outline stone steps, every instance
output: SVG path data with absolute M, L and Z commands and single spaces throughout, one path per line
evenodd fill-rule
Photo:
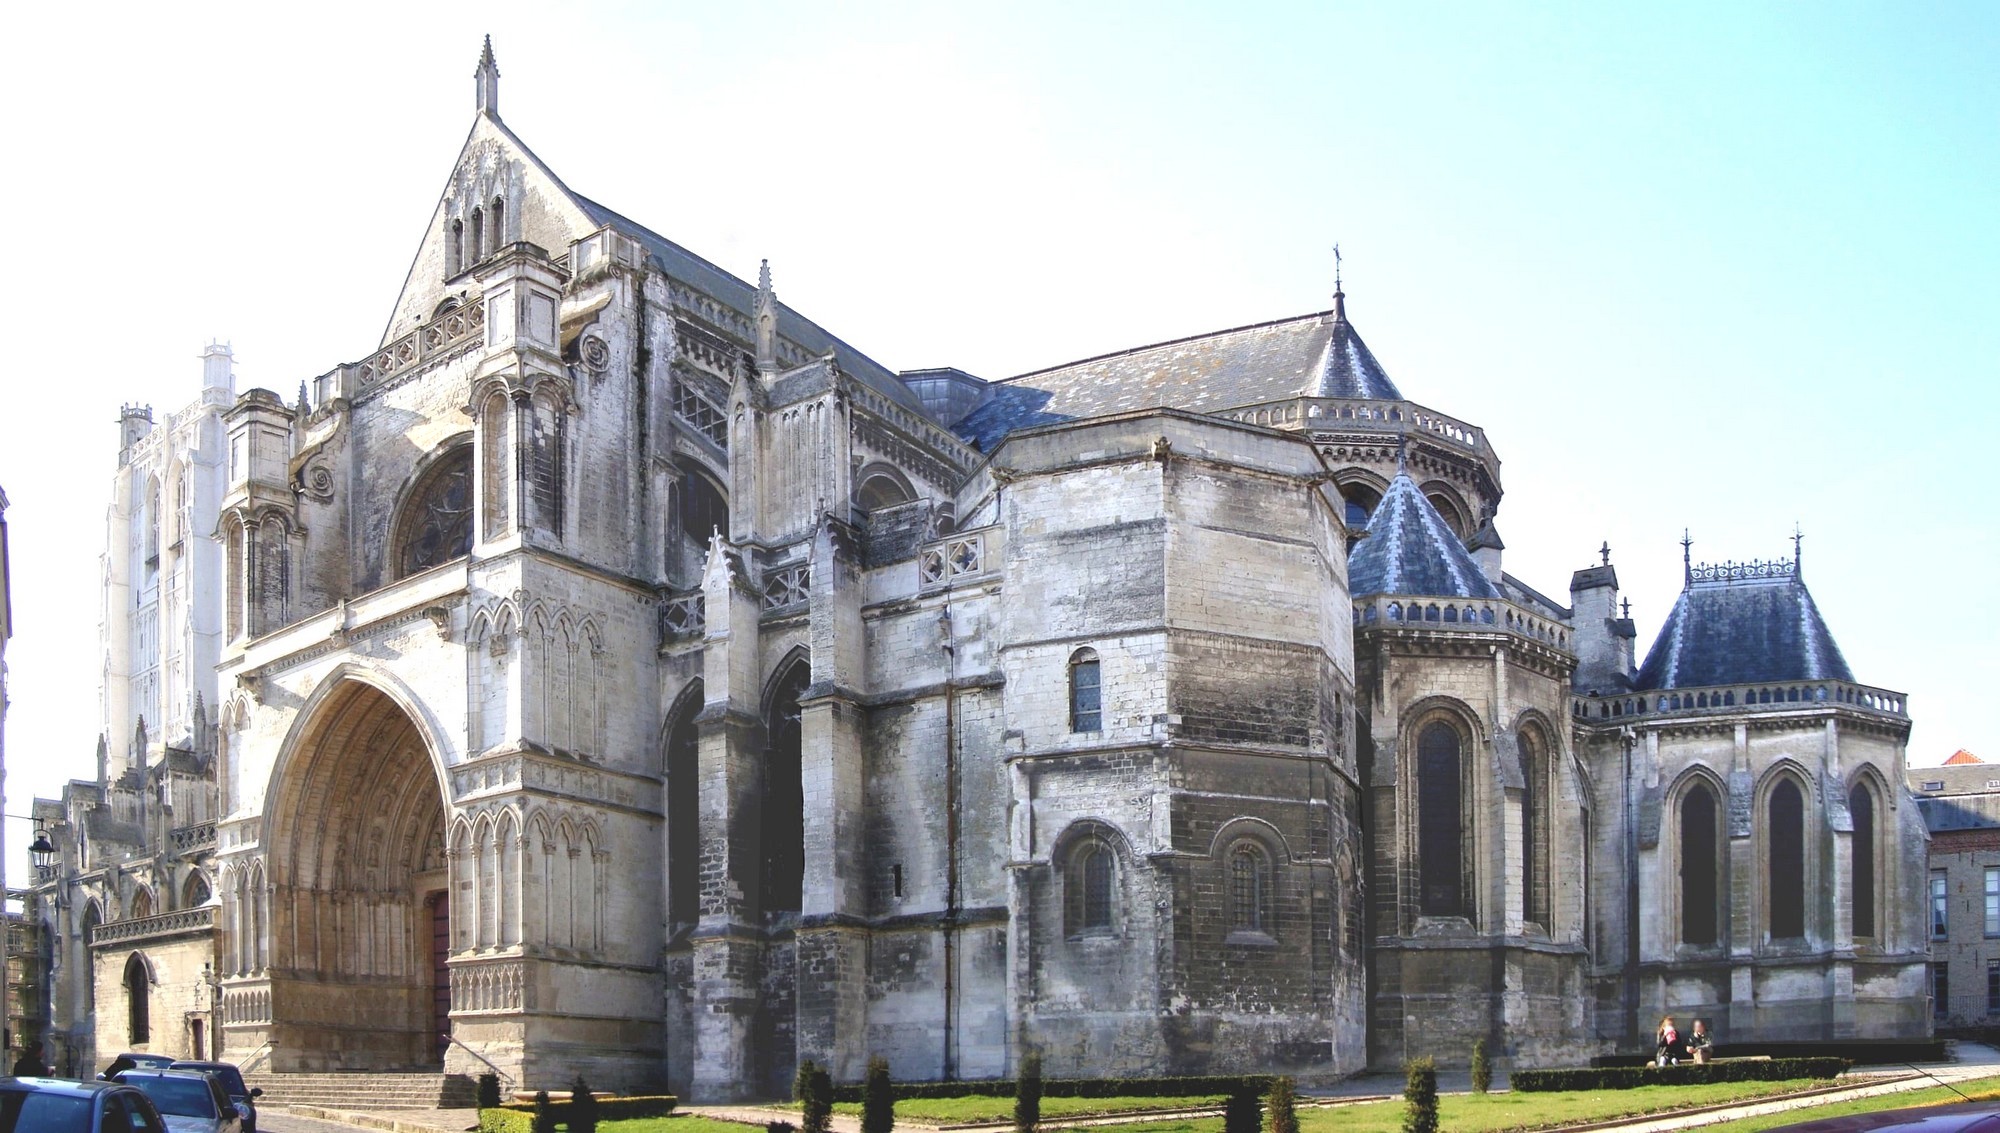
M 418 1109 L 471 1108 L 475 1102 L 475 1085 L 467 1076 L 433 1073 L 363 1072 L 257 1074 L 246 1077 L 246 1083 L 265 1092 L 259 1103 L 277 1106 L 303 1105 L 361 1109 Z

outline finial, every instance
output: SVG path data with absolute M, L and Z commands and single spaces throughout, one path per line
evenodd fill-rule
M 1601 565 L 1609 566 L 1609 560 L 1610 550 L 1607 539 L 1600 548 L 1601 561 Z
M 760 261 L 757 292 L 753 312 L 757 368 L 760 373 L 768 374 L 775 373 L 778 368 L 777 304 L 768 258 Z
M 1622 599 L 1622 615 L 1625 620 L 1630 620 L 1630 598 Z
M 1796 520 L 1793 536 L 1794 546 L 1794 578 L 1802 577 L 1802 528 Z
M 1683 548 L 1684 568 L 1684 585 L 1690 582 L 1692 578 L 1691 559 L 1691 547 L 1692 541 L 1688 529 L 1684 528 L 1684 535 L 1681 544 Z
M 1399 435 L 1397 441 L 1397 471 L 1399 475 L 1406 474 L 1406 457 L 1407 435 Z
M 1335 286 L 1334 299 L 1335 303 L 1334 314 L 1337 319 L 1345 319 L 1344 302 L 1344 292 L 1342 284 L 1342 273 L 1341 269 L 1342 259 L 1339 246 L 1337 242 L 1333 245 L 1333 251 L 1335 262 Z
M 760 261 L 758 284 L 759 292 L 773 292 L 769 261 L 766 257 Z
M 303 416 L 309 412 L 309 400 L 306 382 L 302 379 L 299 384 L 297 404 L 298 412 Z
M 493 53 L 490 34 L 485 37 L 480 58 L 475 72 L 476 86 L 476 108 L 478 112 L 488 114 L 497 119 L 499 115 L 498 104 L 498 81 L 500 76 Z

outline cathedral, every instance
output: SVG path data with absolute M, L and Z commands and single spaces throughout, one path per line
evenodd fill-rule
M 107 570 L 105 735 L 99 778 L 47 813 L 71 845 L 96 810 L 192 767 L 215 786 L 173 823 L 214 823 L 198 870 L 148 894 L 212 911 L 213 1031 L 222 1055 L 287 1071 L 415 1069 L 673 1090 L 700 1101 L 782 1093 L 805 1057 L 852 1081 L 878 1053 L 902 1080 L 1006 1077 L 1033 1051 L 1051 1076 L 1283 1072 L 1323 1081 L 1427 1053 L 1460 1065 L 1483 1037 L 1507 1065 L 1551 1065 L 1644 1048 L 1661 1013 L 1710 1018 L 1726 1043 L 1929 1035 L 1923 824 L 1903 785 L 1909 720 L 1901 695 L 1858 684 L 1790 560 L 1684 565 L 1684 591 L 1643 659 L 1607 551 L 1554 598 L 1503 570 L 1501 459 L 1484 431 L 1406 397 L 1362 340 L 1338 292 L 1331 310 L 1147 345 L 996 381 L 952 369 L 893 372 L 779 300 L 768 266 L 744 279 L 571 189 L 504 125 L 490 45 L 476 69 L 476 114 L 378 346 L 305 382 L 294 400 L 235 383 L 212 350 L 198 416 L 215 424 L 177 464 L 129 413 Z M 71 967 L 96 972 L 98 1058 L 128 1047 L 118 973 L 146 960 L 130 897 L 69 896 Z M 87 849 L 40 884 L 125 884 Z

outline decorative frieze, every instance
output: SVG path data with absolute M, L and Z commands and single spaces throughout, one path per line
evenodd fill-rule
M 520 1011 L 528 1007 L 526 968 L 524 961 L 515 959 L 481 963 L 454 963 L 450 970 L 451 1012 L 455 1015 Z

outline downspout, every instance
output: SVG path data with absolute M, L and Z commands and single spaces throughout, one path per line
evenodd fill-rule
M 1625 905 L 1625 953 L 1622 994 L 1625 1018 L 1624 1033 L 1618 1045 L 1635 1040 L 1640 1035 L 1638 1013 L 1640 945 L 1638 927 L 1639 905 L 1639 881 L 1636 857 L 1638 840 L 1632 794 L 1632 750 L 1637 737 L 1630 728 L 1621 728 L 1619 735 L 1622 755 L 1622 822 L 1624 839 Z
M 940 619 L 946 670 L 944 686 L 945 722 L 946 840 L 946 905 L 942 924 L 944 1001 L 942 1078 L 949 1081 L 957 1078 L 955 1031 L 957 984 L 955 977 L 957 924 L 959 915 L 959 838 L 955 653 L 954 628 L 950 611 L 950 592 L 948 586 Z

